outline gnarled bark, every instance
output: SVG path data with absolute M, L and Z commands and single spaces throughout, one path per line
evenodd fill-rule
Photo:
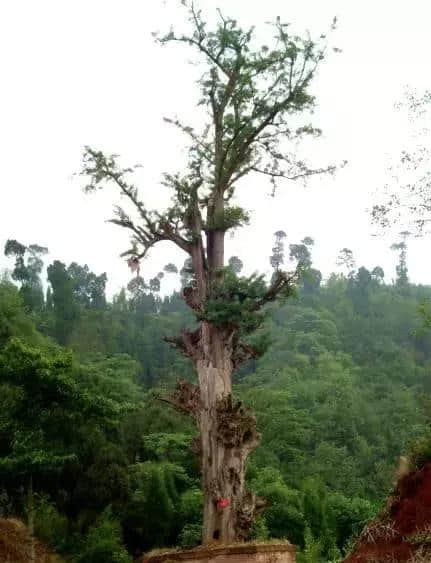
M 247 457 L 257 446 L 259 442 L 255 417 L 239 403 L 233 403 L 231 386 L 233 366 L 232 332 L 221 330 L 203 321 L 201 327 L 200 352 L 195 362 L 199 380 L 200 396 L 200 408 L 197 414 L 197 424 L 200 434 L 200 448 L 204 494 L 203 544 L 208 544 L 216 541 L 231 542 L 246 538 L 253 522 L 259 504 L 253 494 L 246 491 L 245 484 L 245 469 Z

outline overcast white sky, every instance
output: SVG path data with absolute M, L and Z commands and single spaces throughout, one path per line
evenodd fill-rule
M 103 220 L 109 217 L 115 193 L 85 196 L 80 189 L 82 181 L 72 176 L 79 169 L 82 147 L 87 144 L 122 155 L 125 163 L 143 162 L 140 180 L 145 197 L 154 206 L 166 200 L 164 190 L 159 183 L 162 172 L 180 166 L 184 155 L 184 139 L 162 122 L 162 116 L 178 114 L 184 121 L 195 116 L 196 91 L 193 81 L 196 70 L 188 65 L 183 50 L 156 46 L 150 32 L 168 29 L 171 24 L 182 27 L 182 13 L 176 0 L 4 0 L 0 2 L 0 194 L 0 248 L 8 237 L 49 247 L 49 260 L 76 261 L 87 265 L 97 273 L 108 272 L 110 294 L 131 278 L 119 253 L 127 247 L 127 234 Z M 199 4 L 211 19 L 217 6 L 243 24 L 260 26 L 279 15 L 299 30 L 326 31 L 335 14 L 340 22 L 333 42 L 343 50 L 342 54 L 330 56 L 321 68 L 315 87 L 318 101 L 315 123 L 323 128 L 325 136 L 315 148 L 317 161 L 337 162 L 347 158 L 349 164 L 333 178 L 321 177 L 306 188 L 286 183 L 275 198 L 268 197 L 269 187 L 262 177 L 250 177 L 247 192 L 238 195 L 252 212 L 252 225 L 229 241 L 229 253 L 241 256 L 249 270 L 267 270 L 273 231 L 283 229 L 288 235 L 288 242 L 297 242 L 307 234 L 316 240 L 315 263 L 326 275 L 333 270 L 339 248 L 351 247 L 359 264 L 384 266 L 387 281 L 393 277 L 394 257 L 388 247 L 394 238 L 374 239 L 367 208 L 373 204 L 372 193 L 386 182 L 388 159 L 399 150 L 408 132 L 393 106 L 401 97 L 405 84 L 422 89 L 431 86 L 430 66 L 431 46 L 429 30 L 431 3 L 427 0 L 361 0 L 264 0 L 200 0 Z M 409 265 L 411 277 L 416 281 L 431 283 L 427 257 L 428 240 L 410 242 Z M 143 266 L 143 277 L 153 276 L 169 260 L 181 264 L 184 258 L 173 248 L 160 246 Z M 1 255 L 0 269 L 11 264 Z

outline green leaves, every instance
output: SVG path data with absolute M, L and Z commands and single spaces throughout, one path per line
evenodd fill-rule
M 174 273 L 174 274 L 178 273 L 178 269 L 176 265 L 172 263 L 169 263 L 164 266 L 164 271 L 168 273 Z
M 67 463 L 76 463 L 77 459 L 76 455 L 72 454 L 58 455 L 51 453 L 44 448 L 36 451 L 32 445 L 31 450 L 26 453 L 16 454 L 14 450 L 11 455 L 0 459 L 0 474 L 13 474 L 14 478 L 36 474 L 41 475 L 45 474 L 50 475 L 57 471 L 60 472 Z
M 32 244 L 27 247 L 15 240 L 8 239 L 5 245 L 4 252 L 5 256 L 15 256 L 15 264 L 11 278 L 21 283 L 20 293 L 26 306 L 31 311 L 41 310 L 43 306 L 43 291 L 40 276 L 43 266 L 42 256 L 48 253 L 48 249 L 40 246 L 36 244 Z
M 143 437 L 142 444 L 142 454 L 148 459 L 154 459 L 158 461 L 167 461 L 185 466 L 189 457 L 191 449 L 192 436 L 178 432 L 176 433 L 152 433 Z
M 223 270 L 223 280 L 217 287 L 214 292 L 213 297 L 205 302 L 204 318 L 215 324 L 217 326 L 237 329 L 242 333 L 247 334 L 257 329 L 262 323 L 264 319 L 264 315 L 259 311 L 257 305 L 264 298 L 267 293 L 267 286 L 263 277 L 254 274 L 249 277 L 238 277 L 229 267 Z
M 264 174 L 274 186 L 281 179 L 295 180 L 317 174 L 335 171 L 335 166 L 312 167 L 304 158 L 297 158 L 297 146 L 288 144 L 309 136 L 319 136 L 320 130 L 309 123 L 309 115 L 316 103 L 309 87 L 326 52 L 325 35 L 316 40 L 291 33 L 289 25 L 278 18 L 272 25 L 274 35 L 271 45 L 258 45 L 254 28 L 242 29 L 237 21 L 218 12 L 218 21 L 213 30 L 209 28 L 193 2 L 184 1 L 190 31 L 179 34 L 172 29 L 156 39 L 162 44 L 177 42 L 187 45 L 204 61 L 204 69 L 198 83 L 201 95 L 199 104 L 207 108 L 209 119 L 199 127 L 192 127 L 177 118 L 164 118 L 189 139 L 189 155 L 184 172 L 164 175 L 162 183 L 172 191 L 172 205 L 164 212 L 149 210 L 140 199 L 136 186 L 127 179 L 134 168 L 121 168 L 116 155 L 107 155 L 89 147 L 85 148 L 81 175 L 89 179 L 84 189 L 91 192 L 108 183 L 115 185 L 139 215 L 137 221 L 121 207 L 116 207 L 116 215 L 112 222 L 129 230 L 131 235 L 131 246 L 123 255 L 141 258 L 157 243 L 166 240 L 173 242 L 191 256 L 195 247 L 199 245 L 206 256 L 203 264 L 192 266 L 203 271 L 195 272 L 202 294 L 212 273 L 205 270 L 205 263 L 214 264 L 212 243 L 204 251 L 203 238 L 248 224 L 249 216 L 245 210 L 231 204 L 239 181 L 252 172 Z
M 178 515 L 180 507 L 180 493 L 184 491 L 188 483 L 188 477 L 180 466 L 164 462 L 158 463 L 148 461 L 134 465 L 131 469 L 130 482 L 132 493 L 132 498 L 127 508 L 125 519 L 126 524 L 140 540 L 140 545 L 149 546 L 154 545 L 160 547 L 165 546 L 167 542 L 172 541 L 172 533 L 178 525 Z
M 33 404 L 41 407 L 52 404 L 57 405 L 68 404 L 74 400 L 78 393 L 77 385 L 69 376 L 72 366 L 72 358 L 70 353 L 60 351 L 50 354 L 40 349 L 29 346 L 17 339 L 11 339 L 2 352 L 0 367 L 0 380 L 24 388 L 31 398 Z
M 28 341 L 34 343 L 40 343 L 43 339 L 42 335 L 36 331 L 34 320 L 25 311 L 22 295 L 14 285 L 5 279 L 0 279 L 0 350 L 9 338 L 13 336 L 24 338 Z
M 85 540 L 81 553 L 77 559 L 77 563 L 131 563 L 132 559 L 128 554 L 122 542 L 122 532 L 120 522 L 114 515 L 111 507 L 107 507 L 100 516 L 95 524 L 91 527 Z
M 222 231 L 226 231 L 248 225 L 250 218 L 249 213 L 242 208 L 238 206 L 226 206 L 220 214 L 215 215 L 209 227 Z

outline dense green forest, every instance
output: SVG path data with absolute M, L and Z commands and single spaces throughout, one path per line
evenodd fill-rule
M 147 283 L 138 275 L 110 301 L 105 297 L 106 275 L 92 273 L 87 266 L 55 262 L 44 265 L 45 248 L 8 241 L 5 250 L 11 266 L 0 282 L 0 516 L 18 516 L 33 523 L 37 536 L 70 561 L 120 563 L 154 547 L 199 544 L 202 500 L 198 462 L 193 454 L 195 431 L 190 421 L 161 400 L 179 379 L 192 379 L 192 366 L 163 340 L 194 322 L 179 293 L 161 297 L 162 274 Z M 336 561 L 348 550 L 352 538 L 377 511 L 391 487 L 398 456 L 425 431 L 428 422 L 423 403 L 430 391 L 431 343 L 420 313 L 431 296 L 431 287 L 412 284 L 408 278 L 405 243 L 396 246 L 399 256 L 394 283 L 386 283 L 383 269 L 356 268 L 348 248 L 340 253 L 345 273 L 334 273 L 326 281 L 312 263 L 310 238 L 290 247 L 291 256 L 302 261 L 303 277 L 295 297 L 282 304 L 268 306 L 266 322 L 259 338 L 269 346 L 260 360 L 250 361 L 235 374 L 237 395 L 256 411 L 263 443 L 252 456 L 248 472 L 249 485 L 267 500 L 269 505 L 253 529 L 254 539 L 287 538 L 298 546 L 302 562 Z M 188 264 L 178 274 L 172 264 L 166 267 L 165 276 L 179 276 L 178 286 L 187 284 Z M 241 276 L 241 260 L 230 260 L 232 275 Z M 42 283 L 46 266 L 48 284 Z

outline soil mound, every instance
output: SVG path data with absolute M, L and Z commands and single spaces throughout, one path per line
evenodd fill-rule
M 345 563 L 354 563 L 407 562 L 412 563 L 431 562 L 431 462 L 427 462 L 419 469 L 400 478 L 394 492 L 388 499 L 386 510 L 374 521 L 367 525 L 360 535 L 352 553 L 345 561 Z
M 3 563 L 29 563 L 31 554 L 31 538 L 25 526 L 21 521 L 14 519 L 0 519 L 0 561 Z M 49 553 L 39 541 L 34 540 L 35 559 L 35 563 L 60 563 L 60 558 Z

